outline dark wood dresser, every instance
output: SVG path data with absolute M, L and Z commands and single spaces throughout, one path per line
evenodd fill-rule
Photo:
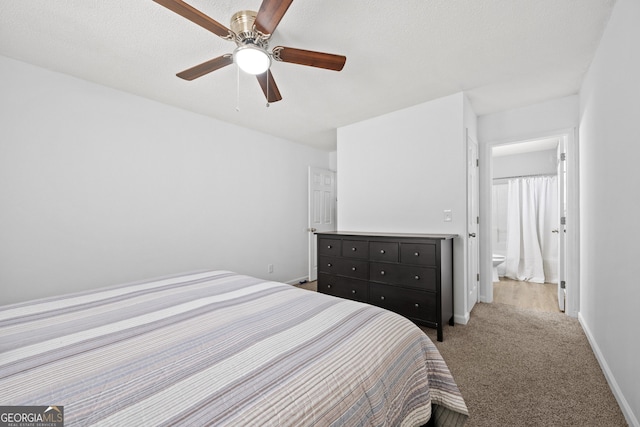
M 442 327 L 446 321 L 453 326 L 453 239 L 457 235 L 365 233 L 357 232 L 317 232 L 318 276 L 318 292 L 377 305 L 398 313 L 419 324 L 437 328 L 437 341 L 443 341 Z

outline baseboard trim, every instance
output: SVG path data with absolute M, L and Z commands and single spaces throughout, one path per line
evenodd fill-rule
M 454 314 L 454 321 L 456 324 L 460 324 L 465 325 L 467 324 L 470 318 L 470 314 L 469 313 L 465 313 L 463 316 Z
M 493 301 L 493 296 L 489 297 L 485 295 L 481 294 L 480 294 L 479 298 L 479 302 L 484 303 L 492 303 Z
M 578 314 L 578 320 L 582 327 L 599 364 L 612 391 L 627 421 L 631 427 L 640 427 L 640 423 L 633 412 L 630 406 L 619 387 L 615 378 L 595 340 L 585 320 L 579 312 Z

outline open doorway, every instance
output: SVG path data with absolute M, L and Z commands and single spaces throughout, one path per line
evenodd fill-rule
M 563 164 L 564 156 L 565 136 L 560 135 L 538 139 L 492 146 L 491 229 L 493 301 L 541 311 L 564 311 L 564 259 L 564 230 L 566 182 Z

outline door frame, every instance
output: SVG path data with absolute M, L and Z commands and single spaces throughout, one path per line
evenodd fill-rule
M 558 235 L 558 284 L 557 291 L 559 308 L 562 312 L 566 311 L 565 302 L 566 304 L 566 291 L 562 285 L 566 280 L 566 228 L 562 221 L 562 217 L 566 215 L 566 199 L 565 195 L 567 190 L 566 171 L 567 171 L 566 164 L 567 140 L 566 136 L 559 139 L 558 147 L 556 151 L 558 192 L 558 213 L 560 218 L 557 229 Z
M 480 228 L 477 219 L 480 215 L 479 157 L 479 144 L 469 134 L 469 130 L 466 128 L 466 141 L 465 145 L 466 155 L 466 185 L 467 197 L 466 228 L 466 267 L 467 283 L 465 295 L 465 312 L 470 313 L 474 305 L 480 301 L 480 280 L 478 280 L 481 267 L 479 254 L 480 252 Z M 469 159 L 469 151 L 470 145 L 475 145 L 475 158 Z M 472 168 L 475 175 L 473 188 L 470 188 L 470 172 Z M 475 282 L 475 290 L 474 295 L 471 294 L 474 287 Z
M 577 128 L 573 127 L 544 132 L 536 133 L 516 138 L 512 138 L 490 141 L 482 145 L 480 149 L 480 163 L 487 166 L 480 169 L 480 190 L 481 194 L 480 207 L 480 272 L 481 276 L 480 287 L 480 301 L 489 303 L 493 301 L 492 260 L 491 227 L 491 217 L 492 195 L 491 190 L 493 170 L 492 157 L 492 147 L 504 144 L 556 137 L 560 138 L 565 137 L 567 157 L 567 181 L 566 185 L 567 197 L 567 229 L 565 242 L 566 252 L 566 287 L 567 297 L 565 305 L 565 314 L 574 317 L 578 317 L 580 296 L 580 279 L 579 275 L 580 267 L 579 247 L 580 239 L 579 196 L 579 160 Z

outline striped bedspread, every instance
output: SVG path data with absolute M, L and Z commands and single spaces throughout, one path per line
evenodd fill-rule
M 109 425 L 114 426 L 187 425 L 271 426 L 420 426 L 430 419 L 433 403 L 442 425 L 461 425 L 467 418 L 467 408 L 444 361 L 429 338 L 407 319 L 383 309 L 225 271 L 209 271 L 162 278 L 71 295 L 0 307 L 0 405 L 64 405 L 65 426 Z

